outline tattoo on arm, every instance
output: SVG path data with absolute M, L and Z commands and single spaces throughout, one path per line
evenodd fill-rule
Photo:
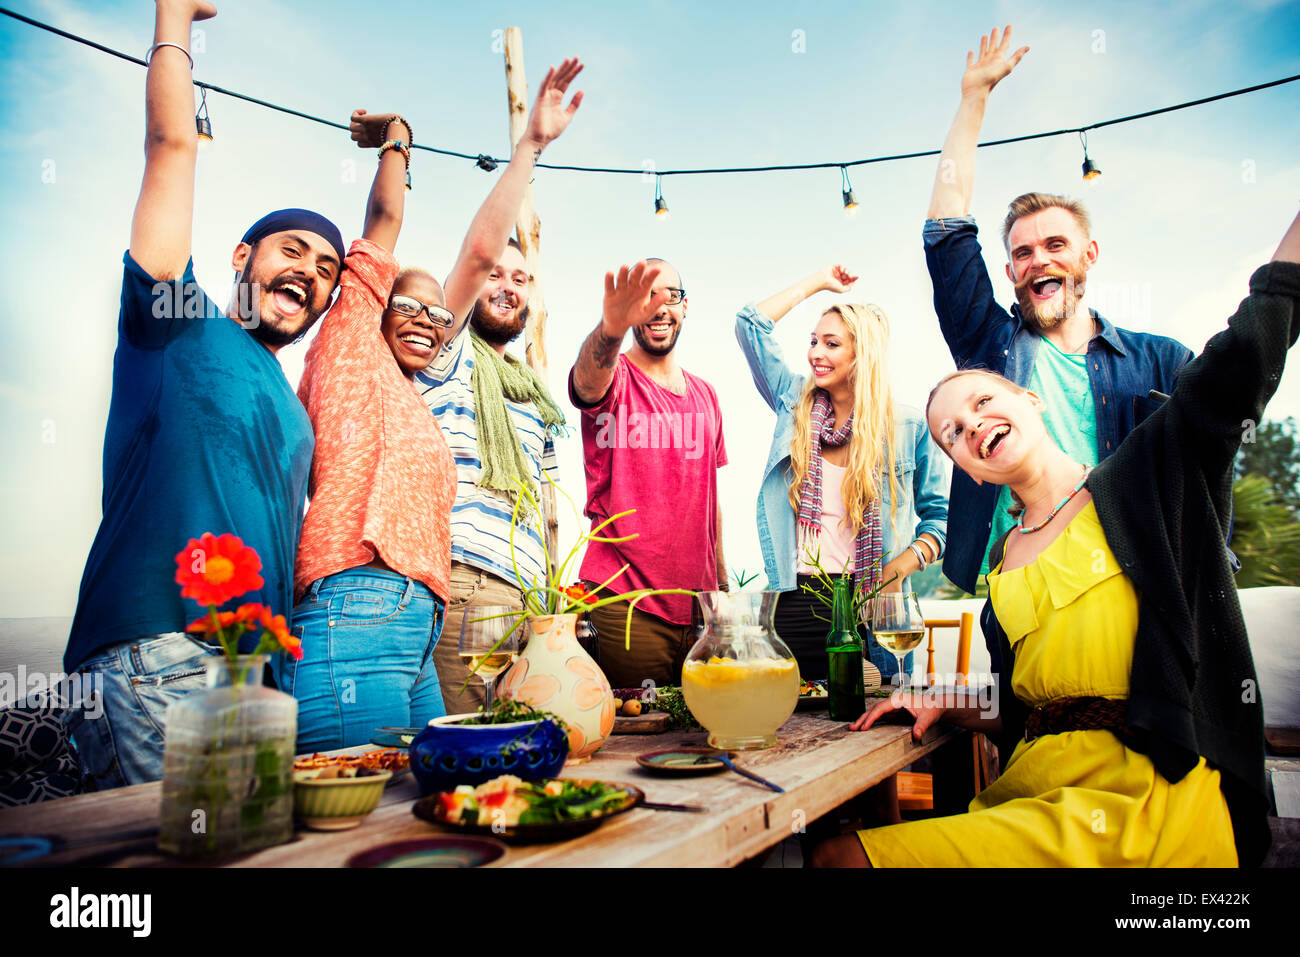
M 608 336 L 600 325 L 584 341 L 575 365 L 574 374 L 575 386 L 580 397 L 587 401 L 595 401 L 603 397 L 610 385 L 623 337 Z

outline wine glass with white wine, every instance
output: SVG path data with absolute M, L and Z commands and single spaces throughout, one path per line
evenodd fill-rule
M 920 645 L 925 629 L 924 620 L 916 594 L 912 592 L 897 593 L 883 593 L 876 596 L 870 601 L 870 624 L 874 637 L 879 644 L 894 655 L 898 662 L 898 681 L 900 690 L 906 688 L 907 675 L 904 668 L 904 658 Z
M 519 606 L 466 606 L 459 636 L 459 655 L 469 669 L 483 678 L 485 689 L 485 708 L 492 703 L 492 692 L 496 677 L 510 665 L 515 653 L 519 650 L 522 618 Z

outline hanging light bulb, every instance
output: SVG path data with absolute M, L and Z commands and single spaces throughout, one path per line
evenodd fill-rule
M 851 218 L 855 217 L 859 206 L 857 201 L 845 166 L 841 166 L 842 180 L 842 188 L 843 208 L 847 216 Z
M 657 175 L 654 213 L 657 218 L 663 220 L 667 219 L 669 214 L 668 206 L 662 194 L 662 187 L 661 176 Z
M 1081 131 L 1079 135 L 1084 149 L 1084 161 L 1082 165 L 1083 180 L 1090 181 L 1097 179 L 1101 174 L 1101 169 L 1089 158 L 1087 150 L 1087 137 L 1085 132 Z
M 203 147 L 211 144 L 213 137 L 212 125 L 210 119 L 206 102 L 206 88 L 200 86 L 201 98 L 201 103 L 196 114 L 196 129 L 199 146 Z

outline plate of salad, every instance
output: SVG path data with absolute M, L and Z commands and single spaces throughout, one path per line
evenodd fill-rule
M 439 825 L 464 832 L 483 834 L 516 843 L 535 843 L 565 840 L 592 831 L 609 818 L 630 810 L 644 800 L 644 793 L 634 786 L 591 779 L 561 779 L 526 781 L 512 775 L 504 775 L 474 787 L 465 785 L 420 799 L 412 806 L 415 816 Z

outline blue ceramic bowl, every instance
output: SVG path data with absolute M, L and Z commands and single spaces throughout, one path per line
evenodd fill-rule
M 459 785 L 477 785 L 502 775 L 511 774 L 525 780 L 536 780 L 554 777 L 562 768 L 568 756 L 568 736 L 554 723 L 547 720 L 488 725 L 463 725 L 459 723 L 473 715 L 463 714 L 434 719 L 414 738 L 410 746 L 410 766 L 422 795 L 452 790 Z

